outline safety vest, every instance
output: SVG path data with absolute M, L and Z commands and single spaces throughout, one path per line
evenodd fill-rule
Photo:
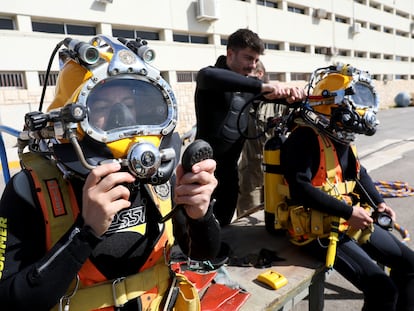
M 338 222 L 339 233 L 348 230 L 348 225 L 345 219 L 326 214 L 314 209 L 310 209 L 300 205 L 289 205 L 290 198 L 289 187 L 283 178 L 284 183 L 277 186 L 279 193 L 285 198 L 276 207 L 276 215 L 278 228 L 287 229 L 291 236 L 291 241 L 296 244 L 301 245 L 308 243 L 316 238 L 327 237 L 332 233 L 332 224 Z M 342 171 L 338 158 L 335 147 L 332 142 L 327 136 L 321 135 L 314 129 L 318 139 L 320 154 L 320 160 L 318 170 L 311 180 L 312 185 L 320 189 L 329 195 L 344 201 L 348 204 L 352 204 L 348 194 L 353 192 L 356 184 L 354 180 L 343 180 Z M 351 147 L 356 160 L 356 176 L 359 176 L 360 166 L 356 152 L 355 146 Z
M 170 219 L 165 223 L 159 238 L 152 252 L 140 270 L 136 274 L 113 280 L 107 280 L 89 259 L 84 264 L 78 274 L 79 278 L 76 285 L 76 292 L 70 298 L 70 311 L 99 310 L 114 310 L 114 307 L 121 306 L 130 300 L 140 297 L 143 304 L 143 310 L 157 310 L 164 296 L 168 294 L 170 287 L 172 274 L 174 277 L 174 285 L 179 288 L 178 297 L 172 310 L 200 310 L 200 301 L 196 290 L 184 275 L 178 274 L 173 274 L 166 263 L 165 257 L 173 243 L 172 224 Z M 26 153 L 21 156 L 23 166 L 30 172 L 36 189 L 37 197 L 40 203 L 45 223 L 46 241 L 47 251 L 69 230 L 80 212 L 72 186 L 63 176 L 53 161 L 33 153 Z M 157 196 L 153 187 L 148 185 L 147 189 L 160 211 L 162 216 L 171 211 L 171 202 L 170 195 L 163 199 Z M 58 304 L 53 310 L 60 309 Z

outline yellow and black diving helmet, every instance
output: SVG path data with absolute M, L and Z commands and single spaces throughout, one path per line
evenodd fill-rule
M 181 144 L 178 134 L 174 132 L 177 121 L 177 103 L 171 87 L 161 76 L 159 71 L 149 64 L 155 54 L 142 39 L 129 40 L 121 38 L 116 39 L 105 35 L 98 35 L 87 43 L 68 38 L 63 41 L 67 48 L 61 51 L 60 56 L 62 65 L 58 78 L 55 97 L 48 109 L 46 116 L 49 125 L 53 124 L 56 141 L 53 147 L 53 152 L 57 159 L 72 170 L 84 174 L 97 165 L 109 161 L 118 161 L 141 181 L 154 184 L 164 183 L 170 178 L 177 162 Z M 26 124 L 30 124 L 31 120 L 26 118 Z
M 341 65 L 327 67 L 318 69 L 312 74 L 309 85 L 307 103 L 306 107 L 303 111 L 304 119 L 312 125 L 325 132 L 331 137 L 343 143 L 348 143 L 354 140 L 356 134 L 374 135 L 379 122 L 376 117 L 379 104 L 378 97 L 376 92 L 369 72 L 359 70 L 351 66 L 339 64 Z

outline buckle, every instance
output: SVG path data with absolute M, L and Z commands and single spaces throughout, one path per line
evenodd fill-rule
M 74 297 L 76 293 L 79 288 L 79 284 L 80 280 L 78 273 L 76 276 L 76 282 L 72 292 L 69 293 L 61 297 L 59 301 L 59 311 L 63 310 L 68 311 L 70 307 L 70 299 Z
M 117 301 L 117 288 L 125 279 L 125 277 L 121 277 L 116 279 L 112 282 L 112 293 L 114 305 L 115 308 L 119 308 L 124 306 L 124 304 L 118 304 Z

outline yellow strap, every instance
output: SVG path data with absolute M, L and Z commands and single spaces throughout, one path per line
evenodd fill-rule
M 150 185 L 146 184 L 144 186 L 151 195 L 161 214 L 161 216 L 164 216 L 171 211 L 172 207 L 171 195 L 166 196 L 168 197 L 163 198 L 158 195 L 154 187 Z M 171 246 L 174 242 L 173 228 L 172 221 L 171 219 L 170 219 L 169 221 L 165 222 L 166 227 L 166 231 L 168 235 L 168 240 Z M 170 187 L 169 183 L 168 187 Z
M 334 184 L 334 188 L 332 184 L 327 183 L 323 186 L 319 188 L 326 193 L 332 196 L 335 196 L 339 194 L 343 194 L 342 195 L 350 193 L 354 190 L 356 183 L 355 181 L 351 180 L 347 180 L 347 181 Z M 277 192 L 287 198 L 290 198 L 289 186 L 284 184 L 277 184 Z
M 123 278 L 117 279 L 107 283 L 102 283 L 84 288 L 78 289 L 74 296 L 70 299 L 70 311 L 81 311 L 92 310 L 114 306 L 121 306 L 125 304 L 129 301 L 142 295 L 153 288 L 157 287 L 159 295 L 164 295 L 169 286 L 170 274 L 169 267 L 164 264 L 158 264 L 151 268 L 136 274 Z
M 278 193 L 287 198 L 290 198 L 290 193 L 289 186 L 286 184 L 279 184 L 278 183 L 277 188 Z
M 352 180 L 349 181 L 341 182 L 335 184 L 331 184 L 327 183 L 321 187 L 317 187 L 319 188 L 323 191 L 329 195 L 333 196 L 337 196 L 339 194 L 343 195 L 351 193 L 354 189 L 356 184 L 356 182 Z
M 336 162 L 336 158 L 333 144 L 331 142 L 327 137 L 318 134 L 319 141 L 322 143 L 325 155 L 325 165 L 327 173 L 327 176 L 328 180 L 335 180 L 336 175 L 337 171 Z

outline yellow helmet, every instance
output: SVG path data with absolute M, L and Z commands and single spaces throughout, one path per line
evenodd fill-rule
M 63 41 L 67 48 L 61 52 L 64 62 L 58 77 L 55 96 L 47 110 L 46 119 L 55 126 L 55 137 L 61 142 L 70 141 L 79 155 L 80 160 L 88 170 L 94 165 L 106 160 L 111 160 L 106 156 L 102 157 L 103 152 L 96 149 L 105 149 L 106 154 L 110 154 L 112 159 L 116 159 L 129 168 L 138 177 L 158 183 L 171 175 L 171 163 L 177 160 L 177 135 L 174 131 L 177 121 L 177 103 L 170 85 L 161 77 L 160 72 L 149 64 L 155 54 L 142 39 L 129 40 L 100 35 L 95 37 L 88 43 L 68 38 Z M 164 164 L 168 166 L 168 174 L 161 169 Z M 91 151 L 93 155 L 88 155 L 85 149 Z M 55 151 L 63 148 L 55 145 Z
M 313 106 L 313 108 L 315 111 L 325 115 L 331 115 L 331 108 L 339 105 L 335 99 L 336 92 L 340 90 L 345 90 L 349 87 L 353 77 L 337 73 L 333 73 L 328 75 L 319 81 L 318 81 L 313 90 L 313 96 L 320 96 L 319 100 L 317 105 Z
M 302 110 L 305 121 L 318 128 L 334 138 L 342 142 L 347 143 L 354 139 L 354 134 L 358 134 L 373 135 L 379 122 L 376 117 L 376 113 L 378 110 L 378 97 L 371 79 L 371 77 L 367 71 L 362 71 L 351 66 L 339 64 L 339 65 L 320 68 L 314 71 L 312 75 L 308 86 L 309 88 L 306 109 Z

